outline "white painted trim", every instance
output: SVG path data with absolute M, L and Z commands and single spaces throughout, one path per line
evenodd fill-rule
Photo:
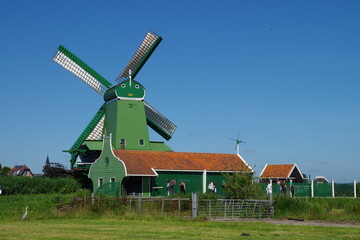
M 200 173 L 204 171 L 202 170 L 181 170 L 165 169 L 155 169 L 153 170 L 159 171 L 163 171 L 178 172 L 198 172 Z M 240 172 L 238 171 L 224 171 L 220 170 L 208 171 L 207 169 L 207 172 L 216 173 L 220 172 L 219 173 L 225 172 L 223 173 L 227 172 L 225 173 Z M 251 170 L 250 173 L 252 173 Z
M 246 165 L 251 171 L 252 174 L 254 171 L 246 161 L 242 158 L 240 154 L 236 154 Z
M 329 183 L 328 179 L 324 176 L 315 176 L 315 181 L 317 179 L 321 179 L 322 178 Z
M 156 175 L 157 177 L 158 175 L 158 173 L 154 170 L 156 169 L 152 168 L 151 169 Z
M 93 163 L 86 163 L 78 162 L 80 163 L 76 163 L 76 165 L 91 165 Z
M 143 98 L 135 98 L 121 97 L 116 98 L 119 100 L 129 100 L 138 101 L 142 101 L 145 99 Z
M 294 169 L 295 169 L 296 165 L 297 164 L 293 164 L 293 165 L 286 178 L 289 178 Z
M 358 197 L 357 196 L 357 192 L 356 189 L 357 191 L 356 186 L 357 188 L 356 184 L 356 181 L 354 178 L 353 182 L 354 186 L 354 198 Z
M 313 199 L 314 195 L 314 180 L 312 180 L 311 183 L 311 196 Z
M 259 176 L 260 176 L 260 179 L 262 175 L 266 168 L 267 168 L 268 164 L 266 164 L 263 169 Z
M 101 186 L 100 181 L 101 179 L 103 184 L 104 184 L 104 179 L 105 178 L 101 177 L 99 178 L 98 179 L 98 188 Z
M 141 174 L 128 174 L 127 177 L 133 176 L 134 177 L 138 176 L 139 177 L 157 177 L 157 175 L 153 175 Z
M 294 164 L 298 170 L 302 179 L 304 179 L 304 177 L 302 175 L 302 171 L 301 173 L 300 169 L 296 163 L 294 163 Z
M 207 189 L 207 172 L 205 168 L 203 171 L 203 193 L 206 193 Z

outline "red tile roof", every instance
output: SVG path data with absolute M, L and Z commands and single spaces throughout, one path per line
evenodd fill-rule
M 117 150 L 114 150 L 114 154 L 125 163 L 127 170 L 127 174 L 134 175 L 156 175 L 152 169 L 157 170 L 203 171 L 203 170 L 212 171 L 233 171 L 235 170 L 252 171 L 252 170 L 241 157 L 235 154 L 226 154 L 204 153 L 175 152 L 153 151 L 118 150 Z
M 290 175 L 293 169 L 295 164 L 284 164 L 280 165 L 266 165 L 263 170 L 260 176 L 260 178 L 286 178 L 290 177 Z

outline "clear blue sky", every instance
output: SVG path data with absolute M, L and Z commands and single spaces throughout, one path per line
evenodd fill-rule
M 147 101 L 176 124 L 178 128 L 168 145 L 176 151 L 227 153 L 235 153 L 235 143 L 227 138 L 235 138 L 239 130 L 241 140 L 247 141 L 240 146 L 241 154 L 259 175 L 265 164 L 297 163 L 301 171 L 312 176 L 322 175 L 337 182 L 360 181 L 360 93 L 360 1 L 354 1 L 185 1 L 29 1 L 3 0 L 0 4 L 0 77 L 3 89 L 0 97 L 1 111 L 1 140 L 0 163 L 11 167 L 16 164 L 26 164 L 36 173 L 40 173 L 48 154 L 51 161 L 60 162 L 69 168 L 69 154 L 61 151 L 69 149 L 103 102 L 102 97 L 77 78 L 51 60 L 59 44 L 65 46 L 112 83 L 133 55 L 148 30 L 152 30 L 163 37 L 163 41 L 137 77 L 147 90 Z M 151 133 L 152 140 L 162 140 L 155 133 Z

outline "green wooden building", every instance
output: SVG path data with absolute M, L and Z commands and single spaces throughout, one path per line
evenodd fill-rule
M 208 184 L 211 180 L 217 187 L 217 193 L 221 195 L 222 187 L 222 183 L 225 179 L 222 173 L 236 171 L 241 171 L 254 172 L 240 156 L 241 155 L 233 154 L 199 153 L 164 151 L 119 150 L 113 149 L 111 142 L 112 137 L 105 137 L 103 143 L 103 149 L 101 155 L 90 167 L 89 176 L 92 180 L 94 193 L 101 193 L 117 195 L 124 194 L 141 194 L 144 196 L 168 195 L 167 184 L 170 179 L 174 179 L 177 183 L 174 187 L 173 193 L 178 193 L 180 190 L 179 186 L 181 181 L 186 184 L 186 192 L 208 192 Z

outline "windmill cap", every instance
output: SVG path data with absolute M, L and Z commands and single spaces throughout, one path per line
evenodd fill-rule
M 127 80 L 120 83 L 115 86 L 110 88 L 106 91 L 104 95 L 104 99 L 106 102 L 115 99 L 120 99 L 124 98 L 126 99 L 143 100 L 145 96 L 146 92 L 145 87 L 144 89 L 143 85 L 136 81 L 132 80 L 133 81 Z

